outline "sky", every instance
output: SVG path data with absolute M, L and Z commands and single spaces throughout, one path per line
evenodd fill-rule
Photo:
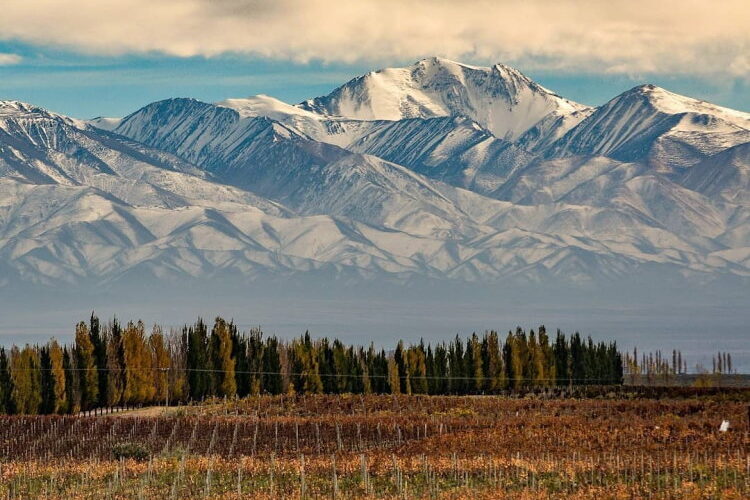
M 362 0 L 347 3 L 324 0 L 179 0 L 102 2 L 97 0 L 4 0 L 0 20 L 0 99 L 19 99 L 79 118 L 125 115 L 152 101 L 172 97 L 193 97 L 209 102 L 264 93 L 291 103 L 324 94 L 356 76 L 378 68 L 408 65 L 421 58 L 436 55 L 471 64 L 488 65 L 497 62 L 508 63 L 562 96 L 595 106 L 638 84 L 653 83 L 672 91 L 750 112 L 750 5 L 747 1 L 639 0 L 601 2 L 593 0 L 464 1 L 430 0 Z

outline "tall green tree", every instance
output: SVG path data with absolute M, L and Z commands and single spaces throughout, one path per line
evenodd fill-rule
M 214 370 L 209 357 L 209 344 L 207 328 L 203 320 L 199 318 L 195 325 L 184 328 L 183 333 L 187 354 L 186 366 L 190 399 L 198 401 L 202 400 L 206 397 L 212 395 L 213 383 L 211 370 Z
M 92 312 L 89 322 L 89 329 L 90 337 L 94 350 L 95 365 L 97 369 L 98 385 L 98 406 L 102 407 L 108 405 L 108 394 L 107 396 L 108 382 L 107 347 L 106 338 L 102 331 L 99 318 Z
M 125 389 L 125 357 L 122 339 L 122 328 L 116 317 L 108 327 L 108 336 L 106 353 L 107 361 L 107 389 L 106 393 L 108 406 L 117 406 L 123 402 L 123 396 Z M 68 393 L 68 401 L 72 396 Z
M 458 336 L 449 344 L 448 351 L 448 368 L 449 392 L 455 394 L 465 394 L 467 385 L 467 373 L 465 369 L 464 358 L 464 352 L 462 340 Z
M 444 395 L 450 392 L 448 357 L 448 352 L 444 343 L 438 343 L 435 348 L 434 360 L 435 374 L 435 394 L 439 394 Z
M 12 393 L 13 395 L 13 383 L 10 371 L 10 362 L 7 354 L 5 348 L 0 347 L 0 410 L 2 413 L 11 414 L 15 413 L 15 408 Z
M 80 402 L 81 404 L 79 373 L 76 364 L 75 356 L 66 346 L 63 350 L 63 367 L 65 374 L 65 391 L 66 399 L 64 407 L 66 413 L 73 414 L 77 414 L 81 409 Z
M 575 332 L 571 337 L 570 346 L 570 373 L 573 385 L 583 384 L 586 379 L 586 365 L 584 357 L 584 345 L 579 333 Z
M 477 393 L 481 393 L 485 387 L 485 375 L 483 367 L 484 363 L 482 355 L 482 346 L 476 333 L 473 333 L 467 344 L 467 361 L 466 366 L 471 368 L 470 376 L 473 377 L 471 391 Z
M 411 394 L 411 387 L 408 370 L 406 352 L 403 341 L 399 341 L 394 354 L 394 361 L 396 365 L 398 376 L 400 382 L 399 393 L 404 394 Z
M 253 394 L 257 394 L 261 392 L 261 387 L 260 380 L 262 369 L 262 352 L 254 352 L 250 345 L 251 341 L 248 337 L 239 333 L 235 324 L 230 321 L 229 328 L 233 347 L 232 356 L 235 360 L 235 377 L 237 388 L 237 396 L 241 398 Z M 256 361 L 255 365 L 251 366 L 252 360 Z M 262 342 L 260 346 L 262 350 Z
M 279 343 L 277 337 L 268 337 L 265 342 L 265 346 L 263 350 L 263 371 L 262 382 L 263 390 L 271 394 L 279 394 L 283 392 L 283 386 L 281 361 L 279 351 Z
M 45 414 L 50 414 L 55 412 L 54 375 L 53 377 L 49 346 L 42 346 L 39 352 L 41 372 L 41 398 L 40 413 Z

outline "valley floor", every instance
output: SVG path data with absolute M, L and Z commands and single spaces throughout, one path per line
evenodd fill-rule
M 9 498 L 386 498 L 747 498 L 750 493 L 750 438 L 748 432 L 748 391 L 737 390 L 724 394 L 676 399 L 629 399 L 625 396 L 596 399 L 559 399 L 484 397 L 375 396 L 259 396 L 236 401 L 215 401 L 193 406 L 139 409 L 102 417 L 40 416 L 2 417 L 0 428 L 0 495 Z M 718 429 L 724 420 L 730 422 L 726 433 Z

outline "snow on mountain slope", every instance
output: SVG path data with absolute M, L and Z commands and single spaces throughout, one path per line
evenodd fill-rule
M 620 218 L 617 224 L 619 230 L 630 232 L 637 227 L 637 232 L 642 232 L 640 239 L 646 238 L 650 228 L 658 228 L 669 232 L 699 252 L 715 251 L 725 245 L 713 240 L 720 240 L 724 233 L 733 231 L 737 223 L 735 216 L 739 207 L 688 189 L 664 176 L 656 174 L 648 166 L 637 163 L 625 163 L 606 157 L 572 157 L 533 163 L 515 172 L 503 186 L 492 196 L 519 204 L 533 206 L 557 203 L 568 205 L 607 208 L 617 212 Z M 661 247 L 660 241 L 651 241 L 654 248 Z M 548 227 L 547 231 L 554 231 L 555 227 Z
M 250 279 L 263 275 L 309 273 L 338 276 L 424 277 L 476 281 L 599 282 L 642 273 L 703 279 L 729 275 L 750 277 L 750 208 L 748 204 L 748 114 L 680 96 L 652 86 L 637 87 L 594 109 L 564 100 L 508 67 L 480 68 L 433 58 L 408 67 L 383 70 L 357 78 L 326 96 L 293 106 L 264 95 L 209 104 L 192 99 L 171 99 L 151 104 L 122 119 L 76 120 L 16 101 L 0 101 L 0 287 L 16 278 L 39 283 L 108 282 L 135 275 L 143 279 L 206 278 L 228 275 Z
M 607 275 L 614 278 L 646 262 L 673 265 L 677 262 L 699 273 L 713 270 L 687 249 L 676 258 L 677 250 L 637 251 L 625 241 L 598 242 L 578 236 L 554 235 L 516 228 L 494 231 L 473 240 L 451 240 L 411 235 L 402 231 L 387 230 L 351 220 L 322 215 L 303 217 L 281 218 L 237 206 L 220 210 L 196 206 L 178 208 L 132 207 L 93 188 L 80 186 L 36 185 L 0 178 L 0 219 L 3 230 L 12 226 L 14 231 L 0 233 L 0 260 L 26 281 L 48 284 L 63 283 L 110 282 L 135 274 L 142 280 L 192 277 L 204 279 L 229 273 L 251 280 L 258 275 L 317 272 L 374 275 L 414 275 L 467 280 L 493 281 L 503 277 L 523 276 L 525 281 L 565 276 L 566 281 L 589 280 Z
M 476 224 L 450 202 L 426 179 L 399 165 L 371 156 L 357 154 L 328 144 L 320 143 L 266 117 L 242 117 L 236 110 L 189 100 L 170 100 L 150 105 L 124 119 L 116 131 L 153 147 L 168 151 L 205 168 L 223 181 L 278 201 L 303 214 L 327 214 L 350 217 L 369 223 L 419 234 L 440 234 L 454 231 L 474 233 Z
M 348 150 L 374 155 L 407 167 L 426 176 L 483 194 L 488 194 L 498 189 L 513 171 L 533 161 L 536 156 L 506 141 L 498 139 L 471 120 L 460 117 L 447 117 L 428 119 L 409 119 L 392 122 L 388 121 L 378 122 L 361 138 L 348 146 Z
M 548 156 L 590 155 L 604 155 L 623 161 L 646 161 L 664 172 L 671 172 L 682 167 L 687 167 L 722 150 L 750 141 L 750 114 L 724 108 L 669 92 L 653 85 L 642 85 L 634 88 L 618 96 L 599 108 L 560 139 L 546 152 Z
M 114 130 L 120 123 L 122 119 L 115 117 L 98 117 L 85 121 L 89 124 L 99 129 L 110 131 Z
M 153 278 L 192 277 L 206 278 L 221 272 L 230 272 L 250 278 L 260 273 L 279 273 L 304 272 L 329 268 L 333 272 L 343 269 L 370 270 L 397 273 L 418 270 L 418 266 L 407 257 L 400 259 L 384 252 L 365 238 L 356 236 L 363 230 L 370 232 L 374 240 L 381 231 L 373 228 L 360 229 L 357 224 L 324 216 L 297 218 L 279 218 L 245 206 L 224 207 L 220 210 L 197 206 L 174 209 L 155 207 L 133 207 L 107 196 L 95 189 L 81 186 L 33 185 L 9 179 L 0 179 L 0 192 L 4 201 L 0 208 L 0 219 L 4 230 L 0 235 L 0 259 L 18 272 L 23 279 L 41 283 L 79 283 L 88 280 L 103 282 L 115 280 L 126 274 L 144 272 Z M 420 241 L 407 247 L 420 250 L 442 243 Z M 13 232 L 4 231 L 13 226 Z
M 430 58 L 419 61 L 410 67 L 379 70 L 354 79 L 325 96 L 302 102 L 299 107 L 325 116 L 337 116 L 361 120 L 400 120 L 414 118 L 429 118 L 449 116 L 465 116 L 475 121 L 499 138 L 514 141 L 544 122 L 548 124 L 537 129 L 539 135 L 563 136 L 564 132 L 586 116 L 587 107 L 562 98 L 537 84 L 513 68 L 499 64 L 490 68 L 470 66 L 439 58 Z M 571 117 L 559 122 L 549 117 Z
M 20 103 L 6 104 L 0 103 L 0 176 L 14 177 L 35 184 L 86 185 L 111 194 L 132 205 L 173 207 L 195 204 L 200 202 L 252 204 L 267 212 L 278 214 L 289 212 L 284 207 L 239 189 L 212 182 L 206 172 L 165 152 L 148 148 L 144 145 L 90 126 L 85 123 Z
M 257 117 L 257 108 L 244 117 L 236 110 L 189 100 L 171 100 L 153 104 L 124 119 L 117 131 L 157 148 L 165 149 L 205 168 L 222 180 L 278 201 L 303 214 L 331 215 L 363 223 L 368 227 L 366 239 L 401 263 L 415 259 L 424 268 L 410 271 L 463 279 L 493 279 L 526 271 L 533 276 L 548 276 L 574 267 L 577 280 L 611 275 L 645 262 L 677 266 L 693 272 L 712 272 L 718 269 L 705 263 L 705 252 L 722 250 L 723 246 L 707 244 L 703 239 L 687 240 L 669 230 L 644 209 L 640 211 L 624 205 L 593 207 L 555 202 L 525 207 L 494 200 L 423 177 L 400 165 L 369 155 L 361 155 L 316 141 L 266 116 Z M 400 122 L 373 122 L 372 135 L 363 137 L 360 147 L 386 148 L 377 152 L 385 156 L 390 142 L 398 141 L 391 151 L 401 163 L 418 162 L 426 150 L 428 158 L 449 160 L 460 151 L 467 156 L 465 166 L 480 164 L 470 159 L 489 158 L 487 141 L 493 141 L 498 149 L 509 147 L 466 119 L 441 118 L 429 120 L 404 120 Z M 491 245 L 507 245 L 507 239 L 490 237 L 516 231 L 531 235 L 499 249 Z M 595 267 L 603 261 L 613 266 L 605 272 Z M 389 231 L 389 238 L 372 231 Z
M 720 199 L 730 203 L 739 204 L 745 206 L 750 206 L 750 143 L 744 143 L 722 151 L 689 168 L 677 182 L 689 189 L 703 194 L 713 199 Z
M 346 147 L 371 129 L 373 125 L 371 121 L 354 120 L 338 117 L 324 116 L 283 102 L 275 98 L 264 95 L 259 95 L 246 98 L 228 99 L 215 104 L 219 106 L 234 109 L 243 118 L 249 118 L 266 117 L 314 140 L 342 147 Z

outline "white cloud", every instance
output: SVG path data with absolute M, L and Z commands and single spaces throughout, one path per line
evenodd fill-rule
M 0 66 L 11 65 L 17 64 L 21 62 L 22 57 L 16 54 L 8 53 L 0 53 Z
M 301 61 L 316 59 L 333 62 L 409 60 L 434 54 L 461 60 L 519 62 L 551 69 L 620 73 L 673 73 L 749 75 L 750 31 L 750 3 L 746 0 L 718 0 L 711 2 L 696 0 L 525 0 L 360 0 L 345 2 L 326 0 L 122 0 L 110 3 L 99 0 L 5 0 L 0 19 L 0 38 L 66 47 L 99 54 L 158 52 L 179 56 L 213 56 L 230 52 Z

